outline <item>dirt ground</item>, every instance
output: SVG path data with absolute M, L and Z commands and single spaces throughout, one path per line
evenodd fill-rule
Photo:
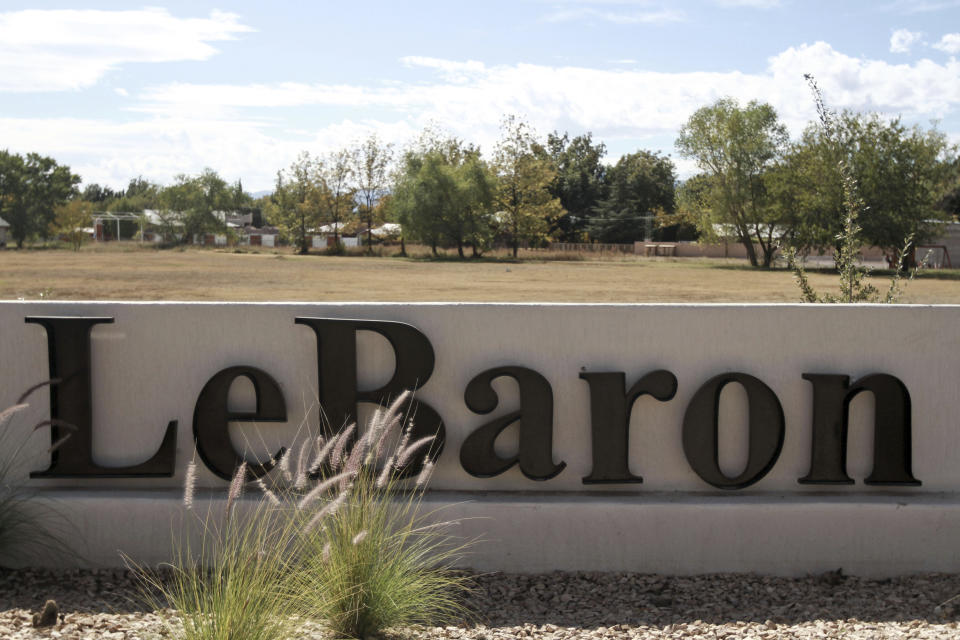
M 753 269 L 740 260 L 647 258 L 628 256 L 552 256 L 528 251 L 521 261 L 491 260 L 432 260 L 421 258 L 297 255 L 285 251 L 256 253 L 206 249 L 161 250 L 115 245 L 108 247 L 87 247 L 77 253 L 69 250 L 0 250 L 0 299 L 298 301 L 459 301 L 635 302 L 799 302 L 799 292 L 791 272 L 785 269 Z M 960 272 L 927 272 L 905 286 L 902 303 L 960 303 Z M 810 281 L 819 291 L 837 290 L 838 278 L 834 273 L 811 271 Z M 878 274 L 872 278 L 878 288 L 885 291 L 890 277 Z

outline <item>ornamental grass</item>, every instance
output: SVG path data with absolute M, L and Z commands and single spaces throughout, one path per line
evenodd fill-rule
M 189 534 L 179 536 L 171 566 L 151 571 L 128 561 L 139 577 L 144 595 L 154 609 L 173 608 L 177 613 L 167 618 L 169 635 L 186 640 L 268 640 L 295 637 L 306 620 L 320 623 L 335 637 L 361 638 L 391 627 L 449 622 L 467 613 L 463 601 L 470 588 L 465 578 L 451 569 L 468 548 L 451 533 L 456 521 L 439 522 L 437 512 L 423 510 L 422 500 L 433 466 L 426 455 L 434 439 L 409 440 L 413 424 L 402 411 L 410 396 L 405 393 L 388 407 L 378 409 L 358 436 L 354 424 L 329 438 L 311 436 L 279 457 L 270 473 L 256 479 L 244 462 L 236 469 L 226 498 L 198 517 L 194 508 L 195 462 L 188 467 L 184 496 L 186 511 L 200 529 L 200 546 L 191 546 Z
M 52 453 L 69 438 L 74 426 L 59 420 L 46 420 L 38 423 L 23 436 L 19 436 L 10 429 L 17 415 L 29 408 L 28 398 L 38 390 L 60 381 L 54 379 L 34 385 L 24 392 L 12 406 L 0 411 L 0 566 L 21 565 L 30 560 L 45 560 L 49 562 L 51 556 L 61 559 L 74 555 L 65 542 L 67 525 L 54 506 L 49 501 L 41 499 L 32 491 L 25 487 L 21 479 L 25 458 L 24 451 L 32 434 L 55 424 L 67 433 L 49 446 L 47 452 Z

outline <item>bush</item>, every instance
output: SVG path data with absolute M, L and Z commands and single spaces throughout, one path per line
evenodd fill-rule
M 28 408 L 27 400 L 36 390 L 58 381 L 54 380 L 35 385 L 22 394 L 14 405 L 0 412 L 0 451 L 4 452 L 0 458 L 0 566 L 6 566 L 12 562 L 23 564 L 24 560 L 44 558 L 48 560 L 50 555 L 61 557 L 70 554 L 61 531 L 63 523 L 57 512 L 47 503 L 38 500 L 35 495 L 21 484 L 17 477 L 17 465 L 23 461 L 23 451 L 30 435 L 50 423 L 46 420 L 34 426 L 27 436 L 15 442 L 9 428 L 15 416 Z M 48 448 L 52 452 L 68 438 L 69 434 Z M 59 426 L 70 430 L 72 426 L 58 421 Z
M 466 548 L 446 532 L 453 523 L 435 521 L 434 514 L 421 512 L 421 499 L 430 467 L 426 466 L 412 487 L 403 493 L 396 469 L 406 466 L 402 464 L 383 468 L 378 477 L 371 471 L 361 471 L 342 505 L 329 517 L 320 531 L 308 538 L 309 550 L 305 555 L 298 591 L 308 596 L 307 609 L 324 620 L 337 635 L 360 639 L 389 627 L 437 623 L 462 615 L 465 611 L 461 602 L 469 588 L 467 581 L 451 571 L 452 563 Z
M 838 165 L 842 185 L 844 212 L 844 225 L 836 239 L 838 244 L 835 260 L 840 279 L 840 296 L 817 293 L 809 282 L 802 264 L 798 259 L 796 248 L 791 246 L 786 247 L 785 254 L 801 293 L 801 301 L 811 303 L 897 303 L 902 293 L 902 274 L 907 256 L 913 243 L 913 236 L 909 235 L 905 240 L 903 248 L 899 251 L 895 266 L 895 271 L 886 294 L 882 297 L 877 289 L 869 282 L 869 271 L 858 263 L 863 242 L 858 218 L 864 207 L 856 181 L 847 162 L 842 160 Z M 811 75 L 804 75 L 813 93 L 821 127 L 824 131 L 826 139 L 837 145 L 833 112 L 826 107 L 819 88 Z M 910 279 L 917 273 L 915 268 Z
M 290 566 L 292 558 L 284 552 L 291 533 L 290 520 L 261 502 L 249 513 L 232 514 L 234 501 L 228 499 L 228 511 L 221 520 L 209 513 L 199 524 L 203 528 L 200 549 L 194 550 L 189 543 L 189 525 L 179 539 L 173 561 L 165 571 L 149 571 L 127 560 L 138 576 L 146 600 L 154 609 L 175 608 L 179 617 L 166 619 L 170 636 L 187 640 L 271 640 L 290 637 L 293 626 L 292 614 L 297 610 L 283 586 L 294 567 Z M 247 472 L 244 466 L 239 477 Z
M 254 480 L 244 463 L 236 470 L 222 512 L 200 518 L 202 542 L 197 550 L 181 537 L 167 576 L 128 563 L 137 571 L 148 602 L 157 609 L 170 606 L 178 610 L 180 621 L 169 619 L 170 635 L 187 640 L 264 640 L 290 637 L 299 618 L 321 620 L 336 636 L 361 637 L 392 626 L 420 623 L 440 623 L 465 612 L 460 600 L 469 586 L 449 568 L 466 548 L 447 533 L 452 523 L 433 523 L 434 514 L 421 512 L 421 500 L 432 466 L 428 461 L 413 479 L 412 472 L 432 443 L 432 437 L 408 443 L 411 427 L 399 411 L 409 397 L 406 393 L 385 410 L 378 410 L 357 439 L 354 425 L 328 440 L 321 437 L 307 437 L 295 453 L 291 447 L 276 463 L 276 474 Z M 192 462 L 187 473 L 184 503 L 191 510 L 197 469 Z M 260 491 L 254 501 L 241 499 L 244 486 L 251 480 Z

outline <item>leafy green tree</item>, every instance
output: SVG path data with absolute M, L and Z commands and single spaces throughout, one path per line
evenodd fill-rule
M 272 199 L 276 206 L 276 214 L 272 217 L 290 243 L 297 247 L 300 254 L 307 254 L 310 247 L 310 238 L 309 231 L 320 223 L 321 213 L 328 198 L 326 187 L 323 178 L 323 165 L 319 159 L 312 158 L 308 152 L 302 152 L 285 173 L 278 170 L 276 186 Z
M 667 215 L 675 212 L 675 188 L 676 176 L 674 164 L 669 158 L 654 152 L 642 150 L 621 157 L 616 164 L 607 171 L 608 194 L 597 206 L 588 227 L 591 236 L 603 242 L 616 243 L 627 243 L 650 238 L 646 236 L 647 228 L 653 231 L 655 214 Z
M 399 168 L 394 177 L 392 208 L 393 214 L 398 222 L 403 226 L 404 237 L 421 242 L 431 247 L 433 254 L 437 256 L 437 249 L 441 242 L 442 230 L 441 220 L 443 199 L 440 195 L 438 165 L 442 162 L 435 152 L 411 150 L 404 154 Z
M 387 192 L 389 181 L 389 170 L 393 155 L 392 145 L 381 143 L 374 133 L 353 150 L 353 173 L 357 198 L 359 202 L 358 212 L 360 220 L 367 226 L 367 250 L 372 252 L 372 229 L 379 220 L 377 205 L 379 201 Z
M 955 220 L 960 216 L 960 162 L 954 161 L 954 178 L 951 185 L 946 192 L 940 201 L 938 207 L 945 214 L 943 217 Z
M 405 153 L 395 179 L 391 206 L 404 229 L 404 233 L 430 246 L 435 255 L 439 246 L 455 246 L 461 258 L 465 257 L 464 248 L 468 246 L 472 247 L 473 255 L 478 256 L 487 248 L 492 240 L 494 226 L 493 205 L 496 186 L 495 179 L 488 165 L 482 159 L 478 148 L 470 145 L 465 146 L 457 139 L 436 137 L 434 132 L 428 132 L 420 139 L 419 146 Z
M 57 207 L 52 225 L 52 232 L 58 235 L 71 244 L 74 251 L 78 251 L 89 236 L 84 228 L 91 226 L 94 208 L 93 203 L 77 198 L 71 200 L 64 204 Z
M 781 163 L 769 176 L 770 191 L 785 214 L 792 214 L 790 245 L 802 252 L 837 248 L 839 235 L 844 228 L 846 207 L 842 173 L 836 168 L 843 162 L 864 205 L 857 223 L 864 243 L 883 248 L 892 267 L 897 259 L 897 252 L 909 235 L 921 245 L 939 232 L 939 221 L 949 216 L 943 209 L 943 197 L 955 175 L 956 147 L 950 145 L 945 135 L 935 129 L 925 130 L 918 126 L 906 127 L 897 119 L 887 121 L 875 114 L 868 115 L 846 111 L 830 118 L 830 127 L 812 125 L 805 130 L 799 142 L 792 145 Z
M 356 207 L 355 192 L 353 185 L 353 155 L 349 149 L 342 149 L 327 155 L 323 162 L 322 179 L 325 185 L 327 196 L 324 200 L 321 212 L 323 222 L 333 225 L 334 233 L 334 249 L 339 250 L 341 245 L 339 238 L 341 229 L 354 215 Z
M 456 234 L 449 232 L 456 244 L 459 256 L 463 257 L 463 246 L 464 242 L 470 245 L 474 257 L 479 257 L 492 243 L 495 227 L 495 220 L 493 208 L 497 190 L 496 177 L 488 164 L 482 159 L 478 148 L 471 148 L 453 169 L 458 194 L 451 211 L 451 219 L 456 220 Z
M 24 160 L 21 155 L 11 153 L 3 149 L 0 153 L 0 217 L 11 224 L 11 234 L 17 241 L 18 247 L 22 247 L 23 242 L 30 230 L 25 208 L 24 193 L 26 189 Z
M 546 148 L 556 174 L 549 188 L 550 193 L 558 198 L 566 214 L 551 222 L 550 233 L 563 242 L 583 242 L 587 224 L 600 202 L 605 196 L 607 167 L 601 162 L 607 151 L 603 142 L 594 144 L 591 132 L 571 138 L 568 133 L 548 133 Z
M 97 183 L 90 183 L 81 192 L 81 200 L 92 203 L 99 207 L 106 207 L 112 201 L 122 196 L 124 193 L 115 191 L 109 187 L 103 186 Z
M 141 212 L 146 209 L 159 209 L 163 207 L 161 195 L 164 187 L 139 176 L 130 180 L 125 191 L 121 192 L 118 198 L 108 202 L 106 206 L 107 210 L 113 212 Z
M 238 179 L 231 189 L 232 195 L 230 206 L 231 209 L 236 211 L 241 209 L 248 208 L 253 204 L 253 199 L 249 194 L 244 191 L 242 184 L 242 180 Z
M 771 205 L 765 182 L 765 174 L 780 158 L 787 142 L 787 130 L 778 120 L 776 112 L 769 104 L 752 101 L 742 108 L 733 98 L 722 98 L 713 104 L 698 109 L 681 129 L 676 142 L 677 149 L 683 157 L 693 159 L 701 170 L 711 176 L 710 190 L 705 199 L 709 206 L 703 213 L 709 212 L 711 219 L 703 224 L 731 225 L 739 241 L 744 245 L 751 265 L 769 267 L 778 247 L 778 234 L 784 221 L 779 208 Z M 758 258 L 754 242 L 758 245 L 762 255 Z
M 189 241 L 194 235 L 215 232 L 225 232 L 225 218 L 222 222 L 215 213 L 229 210 L 232 200 L 232 194 L 227 183 L 213 169 L 207 168 L 197 175 L 192 176 L 184 174 L 176 176 L 173 183 L 162 190 L 159 200 L 171 225 L 177 225 L 183 234 L 182 241 Z
M 550 219 L 559 219 L 564 213 L 559 199 L 550 193 L 550 187 L 556 176 L 556 171 L 543 147 L 536 139 L 529 125 L 525 121 L 509 115 L 501 124 L 501 138 L 496 147 L 494 155 L 494 166 L 498 181 L 496 201 L 498 209 L 500 232 L 506 237 L 516 258 L 521 243 L 530 242 L 548 237 Z
M 44 238 L 49 237 L 50 226 L 54 219 L 56 207 L 65 202 L 80 181 L 79 176 L 71 173 L 68 166 L 58 164 L 54 159 L 29 152 L 26 157 L 0 150 L 0 214 L 10 225 L 10 232 L 19 249 L 29 236 L 38 235 Z

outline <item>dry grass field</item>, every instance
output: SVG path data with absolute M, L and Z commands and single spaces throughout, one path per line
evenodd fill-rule
M 417 301 L 606 302 L 798 302 L 798 290 L 789 271 L 752 269 L 739 260 L 644 258 L 629 256 L 583 256 L 579 259 L 544 259 L 544 253 L 529 252 L 518 262 L 491 260 L 429 260 L 421 258 L 297 256 L 283 250 L 248 253 L 207 249 L 165 250 L 141 249 L 134 245 L 89 246 L 77 253 L 67 250 L 0 250 L 0 299 L 299 301 Z M 960 273 L 930 271 L 907 285 L 902 301 L 918 303 L 960 303 Z M 820 290 L 836 290 L 837 275 L 813 272 L 810 280 Z M 889 279 L 878 274 L 873 280 L 884 289 Z

